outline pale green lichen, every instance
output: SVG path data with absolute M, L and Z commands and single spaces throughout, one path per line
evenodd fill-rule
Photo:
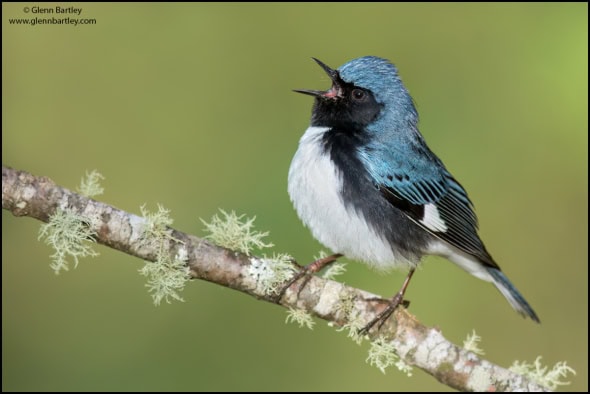
M 328 253 L 324 250 L 320 250 L 317 255 L 312 256 L 313 259 L 316 260 L 322 259 L 328 256 Z
M 72 208 L 67 207 L 62 209 L 58 208 L 53 215 L 50 216 L 48 223 L 41 225 L 38 238 L 54 249 L 55 253 L 51 255 L 52 262 L 49 266 L 58 274 L 63 270 L 67 271 L 69 268 L 68 257 L 72 258 L 74 262 L 74 267 L 77 267 L 80 258 L 89 256 L 94 257 L 99 255 L 90 246 L 87 241 L 94 242 L 95 232 L 92 228 L 96 225 L 96 218 L 90 218 L 79 214 Z
M 484 355 L 485 353 L 479 346 L 480 341 L 481 343 L 481 337 L 476 334 L 475 330 L 474 329 L 470 335 L 469 333 L 463 344 L 463 348 L 468 351 L 469 351 L 478 355 Z
M 306 327 L 309 329 L 313 329 L 315 322 L 310 314 L 306 311 L 302 309 L 289 308 L 287 317 L 285 322 L 288 323 L 293 322 L 299 324 L 300 327 Z
M 393 343 L 388 341 L 381 337 L 372 342 L 369 351 L 369 355 L 366 360 L 370 365 L 375 366 L 384 374 L 387 367 L 394 366 L 409 377 L 412 376 L 412 367 L 404 362 L 397 354 Z
M 268 235 L 268 232 L 259 232 L 253 230 L 255 217 L 243 219 L 244 215 L 238 215 L 233 211 L 228 213 L 221 209 L 220 210 L 223 217 L 219 217 L 216 213 L 209 223 L 201 219 L 202 223 L 206 226 L 205 230 L 209 233 L 205 238 L 210 240 L 216 244 L 229 249 L 241 252 L 249 256 L 253 250 L 267 248 L 274 246 L 272 243 L 266 243 L 261 240 Z
M 334 280 L 336 276 L 342 275 L 342 274 L 346 272 L 346 265 L 345 263 L 337 262 L 333 262 L 326 270 L 324 274 L 323 273 L 323 278 L 331 280 Z
M 158 203 L 158 212 L 150 212 L 144 204 L 140 208 L 141 214 L 145 220 L 142 230 L 141 239 L 145 242 L 150 242 L 154 240 L 163 240 L 167 239 L 177 241 L 179 241 L 172 236 L 172 229 L 168 228 L 173 224 L 173 220 L 170 216 L 170 211 Z
M 255 278 L 258 292 L 267 295 L 275 295 L 279 292 L 286 281 L 292 278 L 296 271 L 296 268 L 293 264 L 293 258 L 287 254 L 273 254 L 272 258 L 265 256 L 261 259 L 253 258 L 248 269 L 249 275 Z
M 104 180 L 104 176 L 97 171 L 93 169 L 90 173 L 86 172 L 86 177 L 82 178 L 80 186 L 77 187 L 77 191 L 81 194 L 88 197 L 93 197 L 98 195 L 103 194 L 104 190 L 100 184 L 100 180 Z
M 347 331 L 347 337 L 349 338 L 359 346 L 365 338 L 366 340 L 366 336 L 360 334 L 361 330 L 364 326 L 363 321 L 358 318 L 354 318 L 356 319 L 351 319 L 345 324 L 341 327 L 337 329 L 338 332 Z
M 158 212 L 149 212 L 144 205 L 140 208 L 145 220 L 140 238 L 140 242 L 145 245 L 155 247 L 156 257 L 154 262 L 146 261 L 144 266 L 139 270 L 140 274 L 147 277 L 147 282 L 146 286 L 153 299 L 154 305 L 159 305 L 163 299 L 169 304 L 172 300 L 184 301 L 179 295 L 190 278 L 188 264 L 188 253 L 182 245 L 174 258 L 170 255 L 169 242 L 183 243 L 172 236 L 172 231 L 169 227 L 173 222 L 169 215 L 169 210 L 158 204 Z
M 509 369 L 514 372 L 528 377 L 541 385 L 553 390 L 557 389 L 558 386 L 568 385 L 572 382 L 561 380 L 569 374 L 576 374 L 576 371 L 572 368 L 564 361 L 558 362 L 550 369 L 548 367 L 541 364 L 541 356 L 538 356 L 532 364 L 524 362 L 515 361 Z
M 340 295 L 339 302 L 336 306 L 337 312 L 342 313 L 346 319 L 351 320 L 355 320 L 351 317 L 354 310 L 355 302 L 355 296 L 352 294 L 347 292 L 342 295 Z
M 146 261 L 144 266 L 139 270 L 140 274 L 147 277 L 147 283 L 148 291 L 152 296 L 154 304 L 159 305 L 163 299 L 168 303 L 174 300 L 183 302 L 184 300 L 179 294 L 184 288 L 187 282 L 190 278 L 185 248 L 181 248 L 173 260 L 167 255 L 159 255 L 154 263 Z

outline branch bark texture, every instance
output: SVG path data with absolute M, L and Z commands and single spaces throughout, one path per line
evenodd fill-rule
M 438 329 L 425 326 L 403 308 L 399 308 L 379 331 L 373 330 L 369 340 L 384 336 L 395 345 L 398 355 L 408 364 L 422 369 L 444 384 L 461 391 L 550 391 L 525 377 L 489 362 L 445 339 Z M 2 208 L 17 216 L 27 216 L 46 222 L 57 209 L 67 207 L 82 215 L 101 218 L 91 224 L 96 235 L 96 242 L 144 260 L 155 261 L 157 251 L 141 238 L 145 219 L 84 196 L 57 185 L 47 177 L 38 177 L 26 172 L 2 166 Z M 217 246 L 201 238 L 172 229 L 173 239 L 167 243 L 168 252 L 174 257 L 182 247 L 188 252 L 188 264 L 192 278 L 205 280 L 236 290 L 265 301 L 277 303 L 275 299 L 259 290 L 257 279 L 250 274 L 250 266 L 262 257 L 250 256 Z M 349 322 L 349 316 L 355 316 L 365 322 L 369 321 L 383 308 L 383 304 L 368 300 L 376 295 L 319 277 L 313 277 L 303 289 L 298 293 L 301 280 L 293 284 L 278 303 L 284 307 L 302 309 L 320 318 L 341 326 Z M 348 300 L 349 306 L 343 307 L 343 300 Z

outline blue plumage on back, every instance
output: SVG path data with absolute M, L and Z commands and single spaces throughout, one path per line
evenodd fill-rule
M 363 57 L 347 63 L 338 70 L 343 81 L 368 90 L 373 93 L 377 102 L 383 106 L 381 113 L 365 130 L 373 136 L 366 145 L 358 146 L 358 154 L 373 182 L 380 187 L 391 200 L 422 228 L 463 251 L 477 255 L 488 265 L 497 266 L 486 251 L 477 234 L 477 220 L 473 211 L 472 204 L 463 188 L 449 173 L 440 159 L 429 149 L 417 128 L 418 115 L 410 95 L 403 85 L 395 67 L 387 60 L 375 57 Z M 425 223 L 423 205 L 432 204 L 437 208 L 441 223 Z
M 298 90 L 315 97 L 311 125 L 302 138 L 289 171 L 289 193 L 299 215 L 317 239 L 336 253 L 385 269 L 405 266 L 410 268 L 409 278 L 422 256 L 430 254 L 444 256 L 477 277 L 493 283 L 519 313 L 538 321 L 538 317 L 522 296 L 509 281 L 487 251 L 477 232 L 477 219 L 466 191 L 445 167 L 443 163 L 428 147 L 417 126 L 418 115 L 412 99 L 398 75 L 396 67 L 385 59 L 369 56 L 352 60 L 335 71 L 316 59 L 332 80 L 332 86 L 328 91 Z M 400 303 L 408 282 L 393 299 L 387 315 Z

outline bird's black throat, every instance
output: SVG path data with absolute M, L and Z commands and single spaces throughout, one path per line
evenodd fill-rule
M 339 85 L 340 96 L 332 97 L 317 96 L 315 100 L 312 112 L 311 125 L 321 127 L 340 127 L 344 129 L 351 127 L 357 128 L 366 126 L 375 120 L 380 114 L 383 106 L 376 101 L 372 93 L 368 90 L 356 87 L 354 85 L 341 82 Z

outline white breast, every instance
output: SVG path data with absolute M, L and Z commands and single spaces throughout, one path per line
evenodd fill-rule
M 327 153 L 322 148 L 322 137 L 330 128 L 314 127 L 309 127 L 299 142 L 299 146 L 290 166 L 288 180 L 288 191 L 298 215 L 316 239 L 336 253 L 340 253 L 350 258 L 362 261 L 376 268 L 385 270 L 397 267 L 407 267 L 414 264 L 395 253 L 387 240 L 376 234 L 372 227 L 350 207 L 346 207 L 342 200 L 340 192 L 342 188 L 342 176 Z

